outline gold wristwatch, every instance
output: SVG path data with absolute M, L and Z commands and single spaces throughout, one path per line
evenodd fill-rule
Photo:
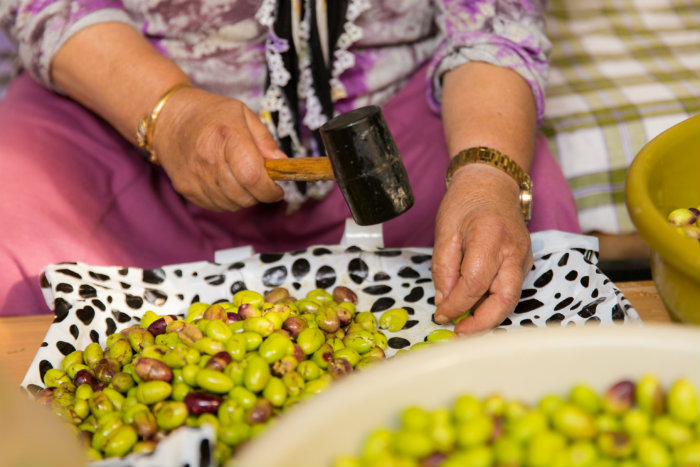
M 503 171 L 512 177 L 518 184 L 520 188 L 520 192 L 519 196 L 522 213 L 526 222 L 530 221 L 532 208 L 532 192 L 533 184 L 531 179 L 527 173 L 514 161 L 504 154 L 494 149 L 486 147 L 474 147 L 462 151 L 452 158 L 449 165 L 446 176 L 446 185 L 447 187 L 455 171 L 459 168 L 470 163 L 482 163 L 491 165 Z

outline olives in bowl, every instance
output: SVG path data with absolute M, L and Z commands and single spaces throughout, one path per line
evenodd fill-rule
M 652 277 L 662 299 L 673 319 L 677 321 L 700 324 L 700 241 L 689 236 L 677 234 L 679 227 L 668 222 L 669 214 L 680 208 L 697 207 L 700 203 L 700 156 L 700 139 L 697 132 L 700 127 L 700 115 L 696 115 L 668 129 L 647 143 L 636 156 L 628 171 L 625 190 L 627 207 L 632 220 L 640 235 L 651 248 L 650 262 Z
M 263 434 L 242 448 L 229 466 L 256 467 L 391 465 L 421 466 L 440 465 L 495 465 L 496 456 L 505 456 L 513 450 L 530 457 L 541 455 L 540 448 L 531 446 L 536 432 L 542 432 L 540 443 L 563 441 L 561 457 L 537 465 L 579 465 L 568 460 L 579 450 L 603 461 L 625 447 L 622 441 L 642 433 L 648 436 L 641 459 L 646 463 L 650 459 L 675 459 L 673 447 L 659 446 L 651 428 L 657 419 L 670 418 L 668 409 L 646 419 L 641 414 L 657 413 L 656 399 L 663 394 L 668 408 L 673 405 L 668 397 L 679 380 L 679 398 L 690 402 L 683 410 L 673 409 L 675 413 L 692 413 L 679 431 L 690 434 L 690 459 L 698 439 L 697 391 L 700 386 L 700 336 L 694 326 L 666 325 L 587 326 L 564 328 L 541 328 L 458 339 L 403 354 L 345 380 L 304 404 L 291 410 Z M 626 452 L 631 466 L 641 458 L 636 451 Z M 398 458 L 393 451 L 398 445 L 402 451 Z

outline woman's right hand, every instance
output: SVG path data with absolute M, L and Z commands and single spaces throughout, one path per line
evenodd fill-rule
M 283 189 L 268 177 L 264 164 L 264 158 L 282 158 L 287 157 L 278 147 L 270 132 L 260 120 L 243 102 L 211 93 L 197 88 L 184 88 L 179 90 L 168 100 L 158 118 L 153 135 L 153 146 L 160 162 L 171 180 L 176 191 L 192 202 L 204 208 L 219 211 L 234 211 L 262 202 L 268 203 L 282 200 Z
M 263 158 L 285 158 L 268 130 L 253 112 L 241 102 L 194 88 L 181 88 L 168 99 L 158 117 L 153 134 L 152 145 L 158 158 L 171 180 L 176 191 L 197 205 L 217 211 L 233 211 L 261 202 L 275 202 L 283 197 L 283 189 L 268 177 Z M 134 145 L 137 123 L 144 114 L 149 112 L 167 89 L 189 79 L 183 71 L 151 45 L 138 30 L 125 23 L 112 21 L 85 27 L 70 37 L 56 53 L 51 64 L 53 82 L 67 95 L 101 116 Z

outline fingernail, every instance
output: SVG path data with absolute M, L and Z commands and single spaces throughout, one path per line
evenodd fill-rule
M 434 300 L 436 305 L 438 305 L 442 302 L 443 298 L 443 296 L 442 292 L 438 291 L 437 290 L 435 296 Z
M 287 158 L 287 154 L 282 151 L 278 149 L 276 149 L 273 153 L 276 159 L 277 158 Z
M 445 324 L 449 319 L 443 315 L 438 315 L 436 312 L 433 316 L 434 320 L 437 324 Z

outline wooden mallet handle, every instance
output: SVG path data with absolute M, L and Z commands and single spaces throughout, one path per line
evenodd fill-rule
M 305 181 L 310 182 L 324 180 L 332 180 L 335 178 L 330 161 L 327 157 L 309 157 L 305 158 L 273 159 L 265 159 L 265 166 L 269 175 L 273 180 L 288 181 Z

